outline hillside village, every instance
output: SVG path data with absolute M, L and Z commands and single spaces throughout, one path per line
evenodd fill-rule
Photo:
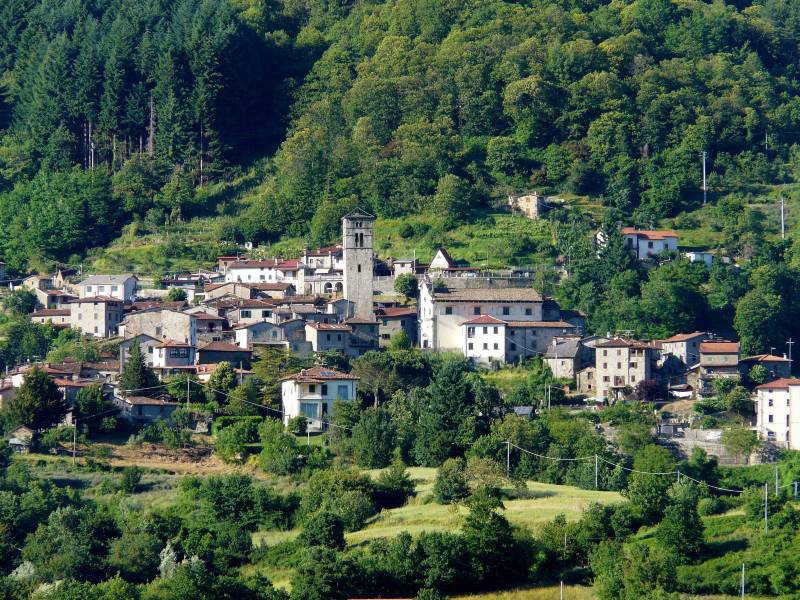
M 342 218 L 342 244 L 305 251 L 297 258 L 251 259 L 243 255 L 219 257 L 216 270 L 166 277 L 159 288 L 144 289 L 136 276 L 128 274 L 82 276 L 74 270 L 61 269 L 50 276 L 32 275 L 11 286 L 35 293 L 37 307 L 30 315 L 32 322 L 77 330 L 87 337 L 110 342 L 117 350 L 91 362 L 39 363 L 71 404 L 78 391 L 99 382 L 125 418 L 138 425 L 166 419 L 181 405 L 179 399 L 122 389 L 119 380 L 134 344 L 162 383 L 191 375 L 205 385 L 221 362 L 230 365 L 241 381 L 253 376 L 251 364 L 262 348 L 277 349 L 322 365 L 300 371 L 284 379 L 281 411 L 285 425 L 296 416 L 305 417 L 309 430 L 324 431 L 333 417 L 334 402 L 355 400 L 358 378 L 325 366 L 324 357 L 338 355 L 352 359 L 388 347 L 397 336 L 422 351 L 459 353 L 479 368 L 491 371 L 521 365 L 536 357 L 543 360 L 565 402 L 595 408 L 638 399 L 665 405 L 680 400 L 699 401 L 719 394 L 719 380 L 750 381 L 753 368 L 759 372 L 752 398 L 756 406 L 753 427 L 763 441 L 780 448 L 800 449 L 800 425 L 789 418 L 797 411 L 773 412 L 773 393 L 788 394 L 787 406 L 800 401 L 792 392 L 800 383 L 791 379 L 792 359 L 785 354 L 741 355 L 739 344 L 709 332 L 683 332 L 664 339 L 640 340 L 621 332 L 584 336 L 585 313 L 561 309 L 557 302 L 536 292 L 527 273 L 485 274 L 478 268 L 458 263 L 441 247 L 428 265 L 407 257 L 379 260 L 373 246 L 374 215 L 358 209 Z M 637 261 L 656 262 L 677 252 L 678 233 L 625 227 L 621 232 L 627 247 Z M 0 385 L 0 410 L 7 405 L 36 362 L 9 368 Z M 395 282 L 404 278 L 412 286 L 407 298 L 395 292 Z M 676 427 L 667 426 L 665 432 L 690 427 L 685 410 Z M 709 266 L 713 257 L 707 254 L 685 256 Z M 605 240 L 600 232 L 595 243 L 602 249 Z M 181 300 L 168 299 L 177 290 Z M 72 423 L 69 412 L 63 422 Z

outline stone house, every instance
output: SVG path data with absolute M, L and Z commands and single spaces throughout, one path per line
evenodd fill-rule
M 418 323 L 417 320 L 417 311 L 414 307 L 399 306 L 395 307 L 377 308 L 375 311 L 375 316 L 378 323 L 379 339 L 379 343 L 380 347 L 385 347 L 389 345 L 391 338 L 401 331 L 405 332 L 411 342 L 412 346 L 417 346 Z
M 656 360 L 658 355 L 657 350 L 653 345 L 627 338 L 619 337 L 597 344 L 595 348 L 596 396 L 612 402 L 623 398 L 626 391 L 635 389 L 639 382 L 652 379 Z
M 100 338 L 116 336 L 123 318 L 123 302 L 116 297 L 102 296 L 94 296 L 90 297 L 83 297 L 70 303 L 70 326 L 80 330 L 85 334 Z
M 227 362 L 236 367 L 250 368 L 252 357 L 252 351 L 227 342 L 216 341 L 200 346 L 197 350 L 197 364 L 214 364 L 222 362 Z

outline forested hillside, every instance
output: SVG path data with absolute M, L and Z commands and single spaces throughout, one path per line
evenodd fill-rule
M 596 197 L 618 219 L 646 226 L 698 203 L 701 152 L 707 150 L 712 196 L 751 184 L 793 182 L 800 129 L 799 69 L 800 7 L 790 0 L 715 2 L 560 0 L 517 2 L 494 0 L 407 0 L 344 2 L 317 0 L 77 0 L 72 2 L 9 0 L 0 7 L 0 62 L 2 93 L 0 164 L 0 258 L 21 271 L 31 259 L 69 260 L 114 238 L 132 220 L 155 227 L 201 215 L 233 215 L 218 232 L 220 238 L 272 243 L 289 234 L 322 243 L 335 236 L 337 216 L 357 203 L 383 217 L 428 213 L 444 229 L 470 219 L 506 193 L 534 188 Z M 198 188 L 237 176 L 242 167 L 255 169 L 258 193 L 232 206 Z

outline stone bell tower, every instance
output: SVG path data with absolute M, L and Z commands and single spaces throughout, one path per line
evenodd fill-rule
M 373 242 L 373 226 L 375 217 L 360 209 L 356 209 L 342 218 L 342 236 L 344 265 L 343 284 L 344 297 L 354 305 L 354 314 L 349 315 L 374 321 L 373 298 L 373 271 L 374 265 Z

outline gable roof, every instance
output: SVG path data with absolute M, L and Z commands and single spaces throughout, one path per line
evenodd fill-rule
M 375 310 L 376 316 L 385 318 L 402 317 L 410 316 L 417 317 L 417 310 L 412 307 L 407 307 L 401 306 L 399 307 L 395 307 L 379 308 Z
M 75 303 L 79 304 L 84 303 L 122 303 L 123 301 L 119 298 L 107 296 L 93 296 L 91 297 L 87 297 L 71 300 L 70 303 Z
M 635 235 L 642 238 L 652 240 L 661 240 L 670 237 L 678 238 L 677 232 L 670 230 L 639 230 L 634 227 L 623 227 L 621 231 L 623 235 Z
M 531 288 L 469 288 L 459 289 L 451 288 L 444 291 L 433 292 L 434 300 L 448 302 L 505 302 L 509 303 L 520 302 L 542 302 L 542 296 L 535 290 Z
M 633 339 L 620 337 L 616 337 L 604 342 L 596 344 L 595 348 L 637 348 L 642 349 L 653 348 L 653 346 L 647 343 Z
M 687 341 L 696 337 L 705 335 L 705 333 L 697 331 L 692 333 L 683 333 L 677 334 L 665 339 L 659 340 L 663 343 L 674 343 Z
M 41 309 L 33 312 L 29 315 L 33 318 L 35 317 L 58 316 L 70 316 L 70 309 Z
M 780 389 L 787 389 L 791 386 L 796 386 L 800 385 L 800 379 L 790 378 L 781 378 L 773 381 L 756 386 L 755 390 Z
M 735 342 L 702 342 L 699 347 L 700 353 L 715 354 L 738 354 L 740 349 L 739 343 Z
M 505 326 L 507 323 L 504 321 L 490 315 L 481 315 L 479 316 L 464 322 L 460 325 L 501 325 Z
M 135 275 L 131 274 L 119 274 L 117 275 L 93 275 L 85 279 L 78 284 L 82 286 L 87 285 L 119 285 L 123 284 L 128 280 L 132 278 L 137 279 Z
M 348 325 L 340 323 L 333 323 L 311 322 L 306 322 L 306 326 L 316 330 L 339 331 L 344 331 L 348 332 L 352 331 L 352 327 Z
M 355 209 L 349 213 L 343 216 L 342 219 L 370 219 L 374 220 L 376 217 L 359 207 Z
M 435 261 L 437 257 L 441 257 L 446 263 L 448 268 L 455 267 L 456 263 L 448 252 L 444 247 L 438 247 L 431 262 Z
M 758 363 L 767 362 L 774 362 L 789 363 L 793 361 L 784 356 L 783 357 L 769 354 L 759 354 L 755 355 L 741 359 L 741 362 L 754 362 Z
M 292 381 L 306 383 L 313 383 L 324 382 L 330 380 L 359 380 L 360 378 L 351 374 L 344 373 L 322 366 L 314 366 L 283 378 L 282 381 Z

